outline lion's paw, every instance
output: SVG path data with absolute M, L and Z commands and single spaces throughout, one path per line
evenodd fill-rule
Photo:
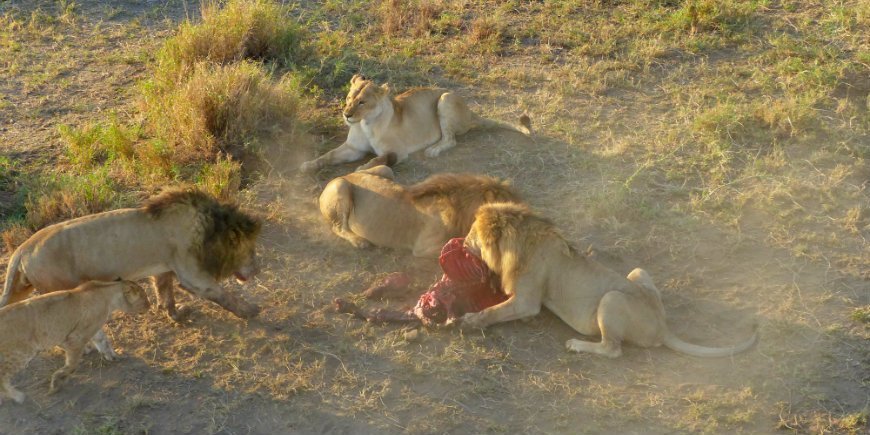
M 113 349 L 109 348 L 108 351 L 104 352 L 101 354 L 103 359 L 107 361 L 112 362 L 124 359 L 124 356 L 121 355 L 115 352 Z
M 177 323 L 184 323 L 188 321 L 193 311 L 191 307 L 183 305 L 177 305 L 175 311 L 171 313 L 167 313 L 171 320 Z
M 309 162 L 304 162 L 300 167 L 300 171 L 304 173 L 312 173 L 318 170 L 319 169 L 317 163 L 314 161 L 307 161 Z
M 24 402 L 25 398 L 25 394 L 19 391 L 17 391 L 12 394 L 12 400 L 18 404 L 22 404 Z
M 481 320 L 481 316 L 477 313 L 467 313 L 454 321 L 454 325 L 464 330 L 479 329 L 483 327 Z
M 359 249 L 369 249 L 373 247 L 372 243 L 367 240 L 363 239 L 358 239 L 360 240 L 355 240 L 350 242 L 354 245 L 353 246 Z
M 244 319 L 250 319 L 256 317 L 261 313 L 261 309 L 258 305 L 249 303 L 244 303 L 241 308 L 238 312 L 238 316 Z
M 441 150 L 438 146 L 434 146 L 427 148 L 424 152 L 425 156 L 431 158 L 437 157 L 441 154 Z

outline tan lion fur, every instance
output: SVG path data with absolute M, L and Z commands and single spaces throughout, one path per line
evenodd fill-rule
M 527 115 L 522 116 L 518 125 L 484 118 L 471 111 L 462 97 L 445 89 L 433 88 L 414 88 L 392 98 L 389 85 L 378 85 L 360 75 L 352 77 L 343 113 L 344 121 L 350 127 L 346 142 L 313 161 L 304 162 L 300 169 L 305 172 L 312 172 L 326 166 L 359 160 L 371 152 L 381 157 L 389 153 L 395 153 L 399 161 L 405 160 L 409 154 L 425 149 L 426 157 L 435 157 L 456 145 L 456 135 L 461 135 L 474 128 L 503 128 L 530 135 L 530 121 Z M 368 169 L 379 164 L 375 160 L 357 169 Z
M 319 200 L 320 210 L 336 234 L 357 247 L 363 248 L 372 245 L 411 250 L 415 256 L 436 256 L 449 238 L 463 236 L 470 228 L 476 209 L 485 203 L 500 201 L 520 201 L 519 195 L 507 183 L 491 177 L 467 174 L 437 174 L 411 186 L 405 187 L 395 182 L 392 170 L 386 166 L 379 166 L 353 173 L 331 180 L 324 189 Z
M 735 346 L 720 348 L 704 347 L 685 342 L 673 335 L 668 328 L 659 292 L 646 271 L 636 268 L 625 278 L 572 248 L 551 222 L 537 215 L 524 205 L 501 203 L 481 206 L 464 244 L 500 276 L 509 300 L 476 313 L 468 313 L 459 320 L 464 328 L 481 328 L 497 323 L 535 316 L 544 305 L 580 334 L 602 337 L 600 344 L 572 339 L 565 344 L 570 351 L 591 352 L 611 357 L 621 356 L 622 343 L 626 342 L 645 347 L 665 346 L 682 353 L 702 357 L 722 357 L 744 351 L 753 345 L 757 338 L 756 334 Z
M 41 229 L 15 250 L 9 263 L 0 306 L 26 298 L 34 288 L 42 293 L 71 288 L 90 280 L 110 281 L 119 278 L 131 280 L 153 277 L 157 285 L 160 304 L 176 321 L 187 312 L 175 308 L 172 279 L 175 275 L 184 289 L 219 304 L 240 317 L 248 318 L 257 315 L 259 308 L 220 288 L 219 280 L 233 273 L 243 281 L 257 272 L 255 245 L 261 224 L 232 204 L 221 203 L 205 193 L 192 189 L 174 189 L 147 200 L 143 207 L 116 210 L 77 218 Z
M 0 393 L 0 404 L 4 396 L 21 404 L 25 395 L 11 385 L 11 378 L 19 371 L 40 351 L 60 345 L 66 353 L 66 364 L 51 376 L 50 392 L 55 392 L 59 387 L 59 381 L 73 372 L 79 364 L 84 348 L 99 332 L 114 311 L 121 311 L 132 314 L 144 313 L 149 309 L 149 303 L 143 287 L 129 281 L 115 281 L 111 282 L 89 281 L 71 290 L 53 292 L 0 308 L 0 381 L 4 391 Z

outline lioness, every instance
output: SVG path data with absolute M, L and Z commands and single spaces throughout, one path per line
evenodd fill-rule
M 388 85 L 378 85 L 358 74 L 353 76 L 343 112 L 344 121 L 350 128 L 346 141 L 341 145 L 314 160 L 303 163 L 300 169 L 304 172 L 313 172 L 325 166 L 360 160 L 369 152 L 381 156 L 393 151 L 401 162 L 411 153 L 424 149 L 426 157 L 435 157 L 456 145 L 455 136 L 463 134 L 474 128 L 503 128 L 516 131 L 526 135 L 531 135 L 530 119 L 524 114 L 520 119 L 520 126 L 481 117 L 470 110 L 462 97 L 445 89 L 433 88 L 418 88 L 407 91 L 393 98 Z M 358 169 L 372 168 L 376 164 L 367 164 Z
M 103 326 L 113 312 L 117 310 L 132 314 L 144 313 L 149 309 L 149 303 L 143 288 L 131 281 L 115 281 L 111 282 L 89 281 L 72 290 L 60 291 L 38 296 L 19 303 L 0 308 L 0 377 L 6 396 L 18 403 L 23 403 L 24 394 L 11 386 L 11 378 L 19 371 L 40 351 L 56 346 L 62 347 L 67 355 L 65 365 L 51 376 L 50 393 L 57 391 L 59 381 L 73 372 L 78 366 L 85 346 Z
M 510 297 L 507 301 L 475 313 L 466 314 L 460 321 L 463 327 L 485 327 L 496 323 L 535 316 L 544 305 L 579 333 L 592 336 L 601 335 L 601 343 L 594 343 L 573 339 L 566 342 L 567 349 L 577 352 L 591 352 L 611 357 L 622 355 L 622 341 L 645 347 L 664 345 L 673 350 L 698 357 L 722 357 L 744 351 L 755 343 L 757 334 L 733 347 L 713 348 L 690 344 L 676 337 L 668 330 L 660 294 L 647 273 L 641 269 L 635 269 L 625 278 L 588 257 L 578 253 L 565 241 L 551 222 L 536 215 L 523 205 L 501 203 L 482 206 L 477 212 L 475 221 L 465 241 L 467 248 L 478 254 L 488 267 L 500 275 L 504 291 Z
M 320 196 L 319 205 L 322 214 L 331 225 L 333 232 L 360 249 L 373 245 L 409 249 L 418 257 L 437 256 L 445 242 L 452 238 L 464 235 L 470 228 L 476 209 L 485 203 L 500 201 L 520 201 L 519 195 L 507 184 L 492 177 L 464 174 L 454 174 L 446 173 L 434 175 L 414 185 L 406 187 L 395 182 L 393 172 L 389 167 L 382 165 L 333 179 L 327 185 Z
M 260 222 L 231 204 L 219 202 L 209 195 L 194 189 L 177 189 L 168 191 L 147 200 L 143 207 L 116 210 L 77 218 L 43 228 L 17 248 L 10 259 L 0 305 L 26 298 L 34 288 L 42 293 L 71 288 L 89 280 L 136 280 L 151 276 L 157 288 L 159 304 L 173 320 L 181 321 L 188 313 L 187 307 L 175 307 L 173 276 L 177 276 L 182 288 L 218 304 L 241 318 L 255 317 L 259 312 L 258 307 L 221 288 L 218 281 L 233 274 L 240 281 L 245 281 L 258 271 L 254 243 L 261 227 Z

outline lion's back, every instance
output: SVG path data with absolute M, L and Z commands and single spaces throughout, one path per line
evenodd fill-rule
M 148 264 L 165 259 L 164 230 L 139 209 L 122 209 L 83 217 L 55 224 L 39 231 L 19 247 L 23 268 L 31 284 L 41 291 L 52 291 L 71 288 L 87 280 L 113 280 L 119 277 L 135 279 L 150 275 Z
M 72 330 L 84 327 L 93 316 L 90 312 L 82 312 L 82 295 L 74 291 L 61 291 L 42 295 L 0 308 L 0 348 L 10 352 L 31 353 L 50 348 L 61 343 Z

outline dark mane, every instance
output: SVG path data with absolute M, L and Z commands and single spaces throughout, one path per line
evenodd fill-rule
M 506 182 L 493 177 L 468 174 L 440 173 L 432 176 L 408 188 L 407 191 L 411 199 L 415 204 L 438 203 L 443 215 L 457 235 L 462 235 L 468 231 L 473 221 L 476 210 L 483 204 L 494 202 L 522 202 L 520 195 Z
M 145 201 L 143 207 L 146 213 L 154 219 L 160 219 L 170 210 L 178 206 L 190 207 L 196 211 L 201 225 L 201 245 L 192 247 L 192 252 L 205 270 L 217 279 L 229 276 L 249 257 L 261 227 L 260 221 L 240 210 L 236 204 L 228 202 L 222 202 L 202 191 L 191 188 L 180 188 L 167 190 Z
M 497 197 L 490 201 L 519 201 L 519 195 L 508 183 L 493 177 L 469 174 L 439 173 L 409 187 L 408 191 L 411 197 L 415 202 L 438 197 L 463 197 L 472 196 L 476 198 L 488 192 Z

